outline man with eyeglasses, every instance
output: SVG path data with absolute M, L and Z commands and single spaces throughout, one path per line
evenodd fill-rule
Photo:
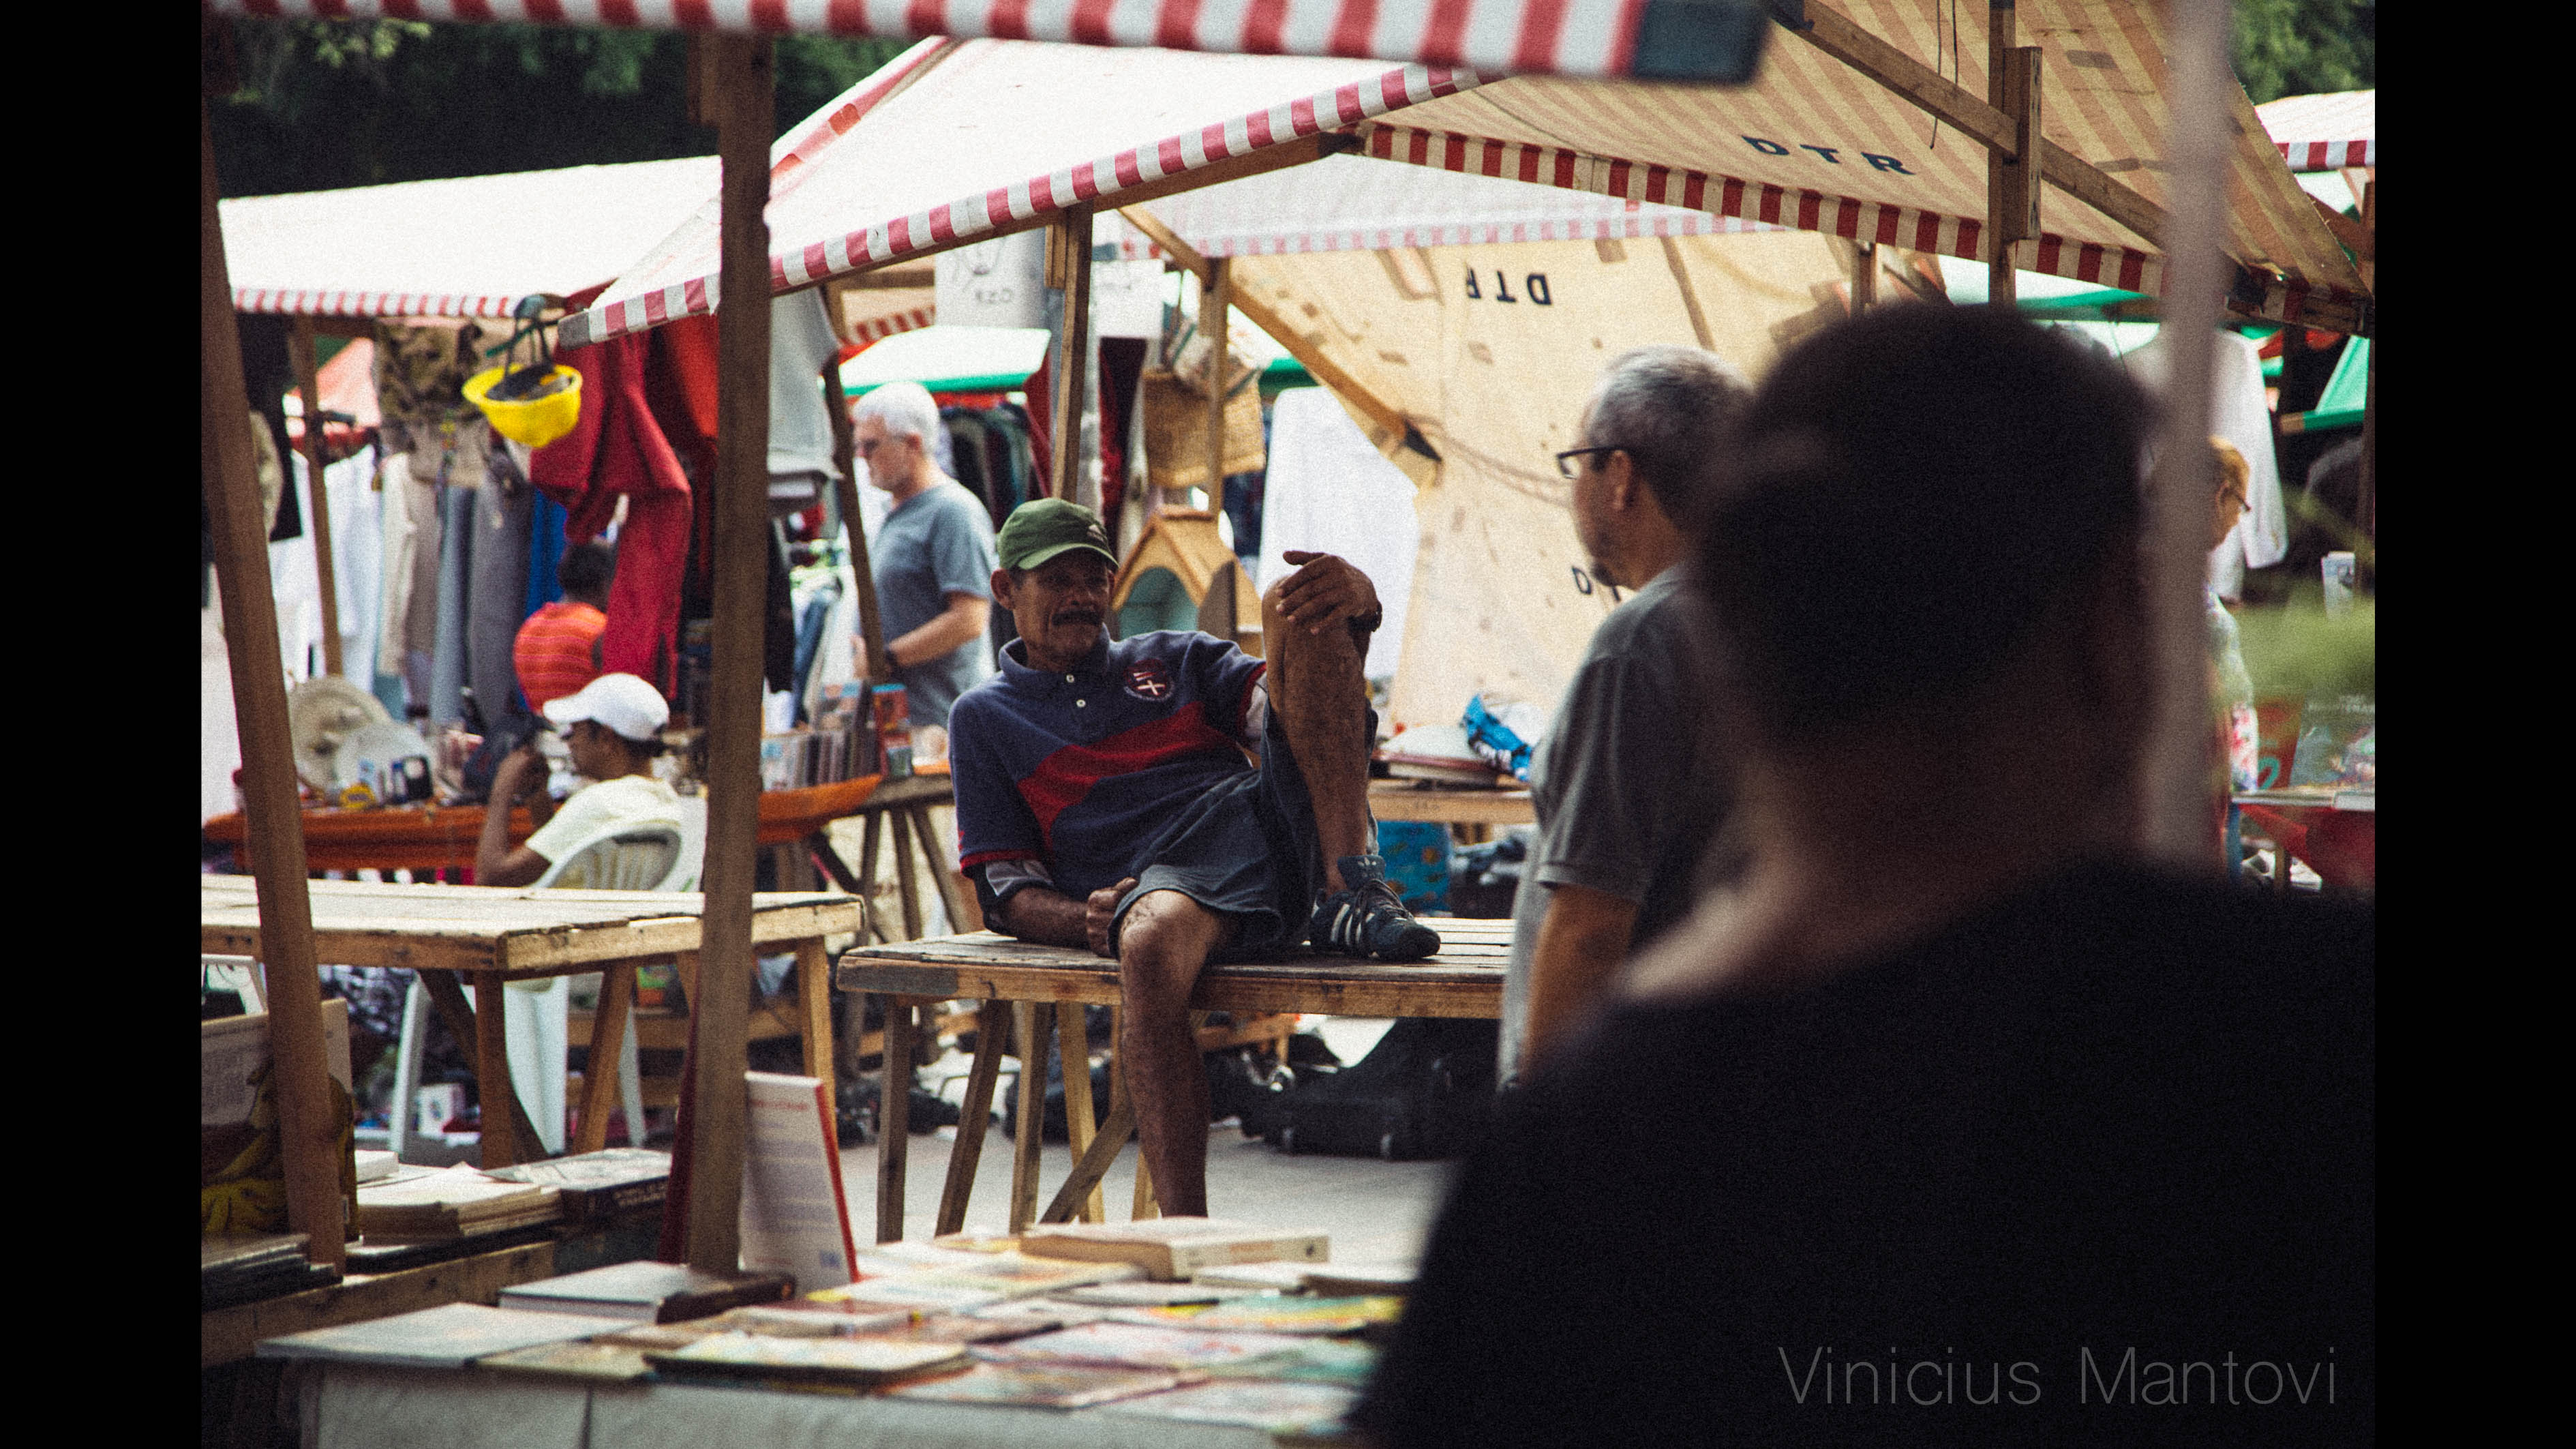
M 1601 623 L 1533 756 L 1531 778 L 1537 820 L 1516 900 L 1513 946 L 1507 970 L 1500 1066 L 1506 1087 L 1534 1068 L 1604 991 L 1625 958 L 1684 916 L 1730 797 L 1724 752 L 1702 737 L 1709 712 L 1678 567 L 1688 548 L 1681 525 L 1749 388 L 1726 363 L 1697 348 L 1661 346 L 1633 349 L 1611 361 L 1586 408 L 1580 446 L 1557 454 L 1557 465 L 1571 483 L 1576 531 L 1600 583 L 1634 592 Z
M 933 450 L 943 424 L 930 394 L 917 382 L 895 382 L 871 390 L 854 408 L 854 444 L 872 485 L 890 494 L 892 508 L 869 542 L 869 559 L 895 682 L 905 686 L 910 720 L 916 726 L 947 726 L 950 707 L 959 695 L 993 673 L 985 632 L 991 602 L 990 579 L 997 563 L 992 523 L 978 497 L 939 469 Z

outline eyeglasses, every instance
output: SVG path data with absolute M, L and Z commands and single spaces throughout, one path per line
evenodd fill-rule
M 1578 478 L 1578 471 L 1572 460 L 1579 457 L 1620 451 L 1635 452 L 1620 445 L 1604 445 L 1563 450 L 1554 455 L 1559 472 L 1567 481 Z

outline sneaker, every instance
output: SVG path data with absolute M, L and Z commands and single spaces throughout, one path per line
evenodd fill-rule
M 1411 915 L 1385 877 L 1382 857 L 1373 854 L 1338 859 L 1342 879 L 1359 881 L 1358 888 L 1330 893 L 1316 909 L 1309 931 L 1316 949 L 1390 961 L 1415 961 L 1436 953 L 1442 945 L 1438 934 Z

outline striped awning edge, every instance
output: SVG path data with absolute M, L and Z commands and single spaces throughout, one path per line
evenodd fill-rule
M 233 295 L 237 312 L 319 316 L 385 317 L 449 316 L 470 317 L 511 317 L 522 298 L 507 296 L 467 296 L 344 290 L 292 290 L 268 288 L 236 288 Z
M 1076 204 L 1115 205 L 1111 198 L 1142 185 L 1331 130 L 1346 130 L 1388 111 L 1474 87 L 1480 79 L 1471 71 L 1407 64 L 1367 82 L 1356 82 L 987 191 L 770 257 L 771 288 L 781 293 L 898 258 L 936 250 Z M 718 305 L 718 277 L 709 273 L 573 315 L 562 325 L 559 346 L 578 347 L 662 324 L 678 317 L 711 313 Z
M 202 0 L 214 13 L 257 18 L 367 18 L 882 38 L 977 37 L 1227 53 L 1306 55 L 1473 67 L 1489 73 L 1536 73 L 1600 77 L 1629 74 L 1649 0 L 1265 0 L 1252 4 L 1206 4 L 1199 0 L 943 0 L 937 4 L 916 0 Z

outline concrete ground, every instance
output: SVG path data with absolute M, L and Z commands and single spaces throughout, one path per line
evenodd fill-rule
M 1210 1215 L 1282 1228 L 1322 1231 L 1329 1236 L 1332 1261 L 1343 1263 L 1411 1262 L 1417 1257 L 1455 1165 L 1452 1161 L 1388 1162 L 1372 1158 L 1288 1155 L 1257 1138 L 1245 1138 L 1230 1120 L 1210 1129 L 1208 1179 Z M 931 1237 L 952 1148 L 953 1128 L 908 1138 L 903 1238 L 922 1242 Z M 982 1150 L 966 1217 L 967 1230 L 998 1235 L 1007 1232 L 1012 1146 L 997 1117 Z M 842 1148 L 843 1178 L 854 1230 L 863 1242 L 874 1235 L 878 1152 L 875 1143 Z M 1323 1018 L 1321 1032 L 1345 1063 L 1357 1061 L 1392 1023 L 1385 1019 Z M 1127 1221 L 1131 1215 L 1135 1154 L 1132 1144 L 1109 1171 L 1103 1189 L 1106 1221 Z M 1071 1151 L 1063 1144 L 1047 1144 L 1041 1158 L 1039 1203 L 1049 1199 L 1071 1168 Z M 936 1085 L 937 1069 L 924 1069 L 923 1086 Z M 955 1101 L 960 1091 L 953 1084 L 946 1094 Z

